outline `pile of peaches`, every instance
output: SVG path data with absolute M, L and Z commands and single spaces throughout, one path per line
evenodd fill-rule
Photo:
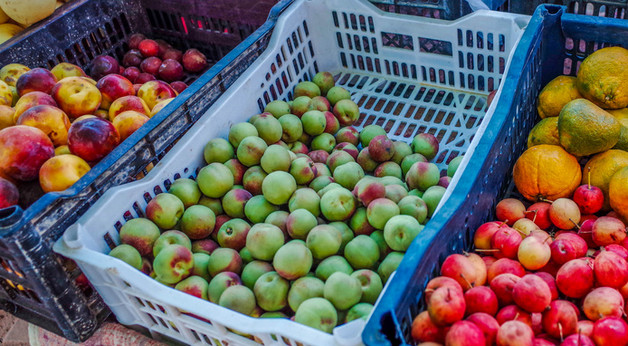
M 78 66 L 68 63 L 60 63 L 49 70 L 42 68 L 31 68 L 17 63 L 8 64 L 0 69 L 0 209 L 18 204 L 20 184 L 38 179 L 43 192 L 63 191 L 75 183 L 120 143 L 132 134 L 188 86 L 182 82 L 184 68 L 190 72 L 200 72 L 207 68 L 207 59 L 199 51 L 192 49 L 183 54 L 165 43 L 146 39 L 142 34 L 134 34 L 128 42 L 130 50 L 123 59 L 123 68 L 113 57 L 99 56 L 92 63 L 91 78 Z M 143 60 L 134 61 L 131 56 Z

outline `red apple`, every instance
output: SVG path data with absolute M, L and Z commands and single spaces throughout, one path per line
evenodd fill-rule
M 563 264 L 571 260 L 581 257 L 582 256 L 578 256 L 576 248 L 574 244 L 570 240 L 566 239 L 555 239 L 550 246 L 553 261 L 558 264 Z
M 460 290 L 462 293 L 462 288 L 458 282 L 451 278 L 444 276 L 439 276 L 429 281 L 424 292 L 425 296 L 426 303 L 429 302 L 432 293 L 437 289 L 441 287 L 448 287 Z
M 482 312 L 486 313 L 490 315 L 495 315 L 498 309 L 498 302 L 497 297 L 493 291 L 489 287 L 485 286 L 477 286 L 479 287 L 474 287 L 466 291 L 464 295 L 466 303 L 466 315 L 470 315 L 478 312 Z
M 565 239 L 569 240 L 574 247 L 576 251 L 577 257 L 584 257 L 588 251 L 588 247 L 586 241 L 580 236 L 574 232 L 569 232 L 563 231 L 556 234 L 556 239 Z
M 465 300 L 462 291 L 448 287 L 442 287 L 435 290 L 432 294 L 427 304 L 427 310 L 432 321 L 438 326 L 444 326 L 452 324 L 460 320 L 464 317 L 466 306 Z
M 562 300 L 555 300 L 550 303 L 548 309 L 543 314 L 542 321 L 543 329 L 546 333 L 555 338 L 563 338 L 566 336 L 577 332 L 577 327 L 578 317 L 575 310 L 569 302 Z
M 476 285 L 477 275 L 475 267 L 468 258 L 463 255 L 458 254 L 454 254 L 447 257 L 443 263 L 441 269 L 441 275 L 455 279 L 465 291 Z
M 497 231 L 502 223 L 496 222 L 488 222 L 481 225 L 476 231 L 474 237 L 474 245 L 476 249 L 491 249 L 491 240 L 493 236 Z
M 526 218 L 530 219 L 536 223 L 543 231 L 548 228 L 552 225 L 551 221 L 549 217 L 549 211 L 551 204 L 546 202 L 537 202 L 528 207 L 525 214 Z
M 109 74 L 119 74 L 119 65 L 116 59 L 110 56 L 97 56 L 92 63 L 91 71 L 90 75 L 96 80 L 100 80 L 103 77 Z
M 166 50 L 162 57 L 163 60 L 170 59 L 175 60 L 179 62 L 183 61 L 182 60 L 183 53 L 179 50 L 171 48 L 167 50 Z
M 501 325 L 498 331 L 496 341 L 497 346 L 511 346 L 515 345 L 520 346 L 533 346 L 534 333 L 530 327 L 524 323 L 517 321 L 508 321 Z
M 140 68 L 144 73 L 148 73 L 155 76 L 158 75 L 159 70 L 162 63 L 162 60 L 155 56 L 151 56 L 143 60 L 140 65 Z
M 144 58 L 138 49 L 131 49 L 123 56 L 122 63 L 125 67 L 139 67 Z
M 137 49 L 139 45 L 139 43 L 145 39 L 147 38 L 142 34 L 140 33 L 136 33 L 132 35 L 131 35 L 129 39 L 128 44 L 130 49 Z
M 518 281 L 515 284 L 513 288 L 512 295 L 514 302 L 523 309 L 530 312 L 541 312 L 550 304 L 552 295 L 549 287 L 544 280 L 535 275 L 529 274 L 524 276 Z
M 613 252 L 617 254 L 625 260 L 628 260 L 628 249 L 620 245 L 616 244 L 611 244 L 604 247 L 605 250 Z
M 626 229 L 624 224 L 617 218 L 606 216 L 604 216 L 597 219 L 593 224 L 592 233 L 593 240 L 597 245 L 602 246 L 621 243 L 626 237 Z
M 175 81 L 171 83 L 170 82 L 170 86 L 176 91 L 180 94 L 181 93 L 188 87 L 187 84 L 181 81 Z
M 466 320 L 475 324 L 483 333 L 486 341 L 485 345 L 490 346 L 494 344 L 497 332 L 500 326 L 496 319 L 492 316 L 485 313 L 479 312 L 471 315 L 466 318 Z
M 608 287 L 599 287 L 588 293 L 583 302 L 582 307 L 585 314 L 589 320 L 596 321 L 602 318 L 611 316 L 618 317 L 622 317 L 624 310 L 624 300 L 621 294 L 615 289 Z
M 594 261 L 594 271 L 596 282 L 601 286 L 606 286 L 614 288 L 620 288 L 628 282 L 628 262 L 619 255 L 611 251 L 603 251 L 598 255 L 597 255 Z
M 496 295 L 499 302 L 501 306 L 507 305 L 513 303 L 513 289 L 515 285 L 521 278 L 513 274 L 507 274 L 501 274 L 495 277 L 490 283 L 490 287 Z
M 138 49 L 144 57 L 150 57 L 157 56 L 159 52 L 159 44 L 153 40 L 149 39 L 143 39 L 138 45 Z
M 525 276 L 525 270 L 523 266 L 517 261 L 509 259 L 504 258 L 496 261 L 488 268 L 487 273 L 487 278 L 490 285 L 493 279 L 499 275 L 507 273 L 513 274 L 519 277 Z
M 606 317 L 595 322 L 592 335 L 592 338 L 596 345 L 628 345 L 628 325 L 623 319 L 616 317 Z
M 135 83 L 141 72 L 138 67 L 132 66 L 131 67 L 127 67 L 123 73 L 122 72 L 122 76 L 128 79 L 131 83 Z
M 577 329 L 580 334 L 588 336 L 588 337 L 592 337 L 593 333 L 594 323 L 593 321 L 585 320 L 579 320 L 577 324 Z
M 168 82 L 172 82 L 180 80 L 183 78 L 183 67 L 178 61 L 171 59 L 166 59 L 160 64 L 158 71 L 159 76 L 164 80 Z
M 546 272 L 537 272 L 533 274 L 544 280 L 545 282 L 548 286 L 550 290 L 551 294 L 551 299 L 552 301 L 558 299 L 559 294 L 558 291 L 554 277 L 550 274 Z
M 208 64 L 207 59 L 204 54 L 196 49 L 188 49 L 183 55 L 182 60 L 184 68 L 188 71 L 193 72 L 200 72 L 207 68 Z
M 571 298 L 582 298 L 591 290 L 594 284 L 594 273 L 592 267 L 593 265 L 586 259 L 581 258 L 572 260 L 562 265 L 556 276 L 556 283 L 560 292 Z
M 513 259 L 517 257 L 517 253 L 519 245 L 522 240 L 522 238 L 518 231 L 506 226 L 501 226 L 498 230 L 493 236 L 491 240 L 491 245 L 493 249 L 500 250 L 493 255 L 497 258 L 504 258 L 502 257 Z
M 595 222 L 596 219 L 589 219 L 583 221 L 578 231 L 578 235 L 586 241 L 588 247 L 591 248 L 596 248 L 599 246 L 593 241 L 592 228 L 593 230 L 593 225 Z
M 487 344 L 483 333 L 481 329 L 473 323 L 468 321 L 458 321 L 452 325 L 446 335 L 445 344 L 452 346 L 471 346 L 482 345 Z
M 559 198 L 552 203 L 550 207 L 549 214 L 551 222 L 557 227 L 564 230 L 569 230 L 575 228 L 579 224 L 581 215 L 578 205 L 570 199 L 566 198 Z
M 564 339 L 564 341 L 559 345 L 562 346 L 595 346 L 594 342 L 587 336 L 586 335 L 578 334 L 572 334 Z
M 517 199 L 511 198 L 507 198 L 500 201 L 497 205 L 495 210 L 497 219 L 506 223 L 511 226 L 518 220 L 524 218 L 526 209 L 522 202 Z
M 524 323 L 532 328 L 532 315 L 528 312 L 515 305 L 508 305 L 504 307 L 497 313 L 496 318 L 497 321 L 500 325 L 506 322 L 515 320 Z
M 413 339 L 418 342 L 434 342 L 443 343 L 445 339 L 445 328 L 435 325 L 430 318 L 427 311 L 423 311 L 418 315 L 415 318 L 412 323 L 412 327 L 411 332 Z

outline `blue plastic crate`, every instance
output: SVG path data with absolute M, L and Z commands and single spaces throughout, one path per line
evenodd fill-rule
M 425 308 L 423 291 L 428 281 L 439 274 L 440 265 L 448 255 L 472 249 L 474 232 L 483 223 L 494 219 L 494 210 L 498 201 L 506 196 L 511 185 L 512 169 L 516 160 L 526 148 L 527 135 L 537 121 L 536 101 L 541 88 L 551 80 L 561 74 L 576 75 L 579 63 L 595 50 L 609 46 L 622 46 L 628 48 L 628 21 L 615 19 L 569 14 L 565 6 L 545 5 L 537 8 L 517 48 L 503 84 L 502 94 L 495 111 L 466 168 L 464 178 L 457 183 L 448 201 L 414 241 L 389 284 L 363 333 L 363 342 L 368 345 L 413 344 L 411 333 L 412 319 Z

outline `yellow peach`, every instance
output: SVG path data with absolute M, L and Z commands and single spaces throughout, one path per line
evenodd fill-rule
M 12 106 L 13 102 L 13 93 L 11 89 L 8 84 L 7 84 L 3 81 L 0 80 L 0 105 Z
M 41 187 L 44 192 L 63 191 L 71 186 L 90 170 L 89 164 L 84 160 L 76 155 L 68 154 L 62 154 L 64 155 L 55 156 L 47 160 L 41 167 L 39 171 L 39 179 Z
M 43 131 L 51 140 L 55 146 L 63 145 L 67 144 L 68 135 L 68 131 L 71 125 L 68 117 L 62 110 L 56 107 L 47 105 L 40 105 L 31 108 L 24 112 L 19 118 L 17 122 L 18 125 L 25 125 L 35 127 Z
M 51 69 L 51 72 L 59 81 L 67 77 L 87 77 L 87 76 L 81 67 L 67 62 L 63 62 L 58 64 Z
M 87 115 L 83 115 L 73 120 L 72 122 L 75 123 L 85 119 L 93 118 L 97 118 L 97 116 L 90 114 L 85 114 Z
M 19 99 L 20 98 L 17 92 L 17 88 L 13 86 L 9 86 L 10 90 L 11 88 L 13 98 L 12 103 L 12 107 L 14 107 Z
M 28 109 L 38 105 L 46 105 L 57 106 L 57 104 L 51 96 L 43 92 L 38 91 L 34 91 L 26 94 L 19 98 L 17 102 L 14 107 L 15 111 L 14 118 L 14 122 L 18 122 L 17 121 L 20 115 Z
M 0 105 L 0 130 L 7 127 L 15 125 L 13 118 L 15 111 L 14 109 L 8 106 Z
M 9 85 L 15 87 L 18 79 L 24 73 L 30 70 L 27 66 L 20 64 L 16 63 L 12 63 L 4 66 L 0 69 L 0 79 Z
M 102 95 L 96 86 L 83 77 L 66 77 L 54 86 L 51 93 L 53 97 L 61 109 L 71 118 L 76 118 L 86 114 L 93 114 L 100 106 L 102 99 Z
M 167 83 L 162 81 L 150 81 L 145 83 L 141 86 L 137 92 L 137 96 L 143 99 L 146 103 L 151 110 L 157 103 L 163 100 L 176 97 L 177 95 L 176 91 Z
M 155 105 L 151 111 L 150 116 L 151 117 L 153 117 L 155 115 L 171 102 L 175 98 L 171 98 L 162 101 Z
M 56 148 L 55 149 L 55 156 L 58 156 L 66 154 L 71 154 L 68 145 L 62 145 Z
M 126 111 L 119 114 L 114 118 L 112 122 L 114 126 L 118 131 L 120 135 L 121 141 L 127 138 L 149 120 L 149 117 L 141 113 L 134 111 Z
M 136 96 L 124 96 L 113 101 L 109 109 L 109 120 L 112 121 L 119 114 L 126 111 L 135 111 L 143 114 L 149 116 L 151 112 L 147 105 L 145 101 L 140 98 Z
M 95 115 L 97 117 L 107 120 L 108 118 L 108 111 L 103 109 L 99 109 L 95 111 L 93 115 Z

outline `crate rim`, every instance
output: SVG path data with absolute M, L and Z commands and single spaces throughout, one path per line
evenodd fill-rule
M 626 28 L 626 23 L 624 19 L 601 17 L 569 13 L 566 6 L 547 4 L 541 4 L 536 9 L 529 23 L 516 48 L 510 66 L 507 70 L 498 94 L 505 90 L 515 91 L 521 82 L 520 73 L 526 63 L 530 59 L 531 41 L 535 40 L 535 36 L 544 26 L 544 21 L 547 16 L 558 16 L 561 22 L 574 22 L 591 26 L 602 23 L 606 27 Z M 427 249 L 433 245 L 439 236 L 444 236 L 444 229 L 449 219 L 458 209 L 469 196 L 470 189 L 480 178 L 481 169 L 484 163 L 474 160 L 470 160 L 466 169 L 466 173 L 472 173 L 473 177 L 465 179 L 464 183 L 459 182 L 455 187 L 450 197 L 446 208 L 442 208 L 437 217 L 431 220 L 430 227 L 426 226 L 422 233 L 427 233 L 420 243 L 415 239 L 398 268 L 398 271 L 412 273 L 423 260 Z M 409 299 L 402 295 L 406 287 L 411 286 L 410 275 L 395 275 L 389 286 L 393 288 L 386 291 L 399 292 L 394 295 L 389 294 L 380 296 L 381 302 L 374 309 L 363 334 L 363 342 L 367 345 L 391 345 L 390 340 L 382 333 L 381 326 L 382 319 L 386 316 L 391 318 L 397 328 L 393 332 L 405 343 L 402 331 L 398 327 L 402 324 L 396 317 L 407 310 L 399 308 L 402 300 Z M 510 97 L 500 97 L 496 96 L 496 109 L 490 120 L 487 128 L 472 156 L 477 158 L 481 152 L 486 157 L 497 135 L 509 120 L 510 111 L 514 104 L 514 99 Z
M 165 107 L 138 130 L 136 131 L 93 167 L 71 187 L 63 191 L 46 193 L 39 198 L 25 210 L 18 206 L 12 206 L 1 210 L 6 216 L 0 219 L 0 239 L 12 236 L 26 223 L 46 209 L 53 203 L 64 198 L 76 196 L 91 184 L 132 147 L 138 144 L 142 139 L 167 118 L 180 108 L 187 110 L 187 107 L 182 107 L 195 93 L 197 88 L 193 87 L 204 85 L 220 74 L 225 67 L 238 56 L 256 43 L 260 37 L 272 30 L 279 15 L 296 0 L 281 0 L 273 6 L 265 23 L 261 26 L 205 72 L 194 82 Z M 78 0 L 77 3 L 82 3 L 90 0 Z

